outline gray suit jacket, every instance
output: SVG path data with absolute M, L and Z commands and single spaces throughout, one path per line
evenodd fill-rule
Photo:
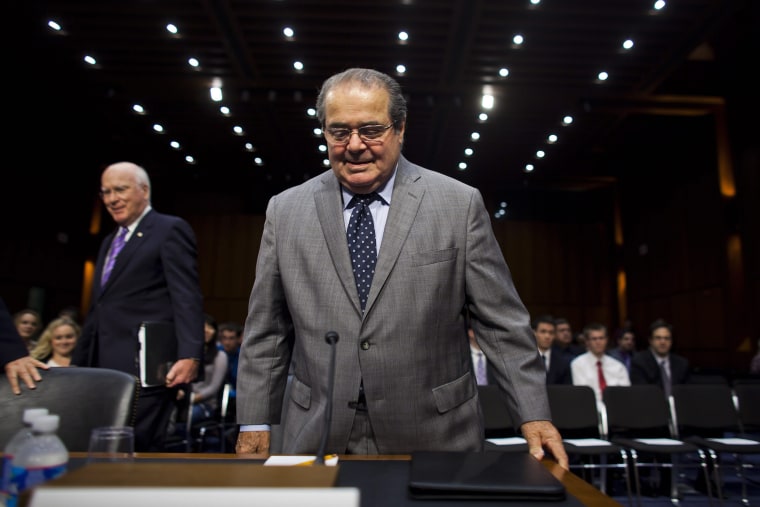
M 484 431 L 463 313 L 469 307 L 473 326 L 499 385 L 509 392 L 508 400 L 519 422 L 550 419 L 545 387 L 545 373 L 538 355 L 527 312 L 516 291 L 479 191 L 455 180 L 411 163 L 400 157 L 384 235 L 364 317 L 361 312 L 348 251 L 339 184 L 331 170 L 273 197 L 269 202 L 245 328 L 238 373 L 237 417 L 240 424 L 273 424 L 279 422 L 290 361 L 294 361 L 294 375 L 283 425 L 283 453 L 313 453 L 318 449 L 324 420 L 330 351 L 324 337 L 329 330 L 338 333 L 334 403 L 328 452 L 345 451 L 355 413 L 348 403 L 356 400 L 362 378 L 375 439 L 381 454 L 408 453 L 415 450 L 480 450 L 483 446 Z

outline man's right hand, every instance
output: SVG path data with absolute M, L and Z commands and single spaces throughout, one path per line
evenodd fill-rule
M 35 359 L 31 356 L 26 356 L 7 363 L 4 369 L 12 390 L 14 394 L 21 394 L 20 382 L 22 382 L 30 389 L 35 389 L 36 385 L 35 382 L 40 382 L 42 378 L 37 368 L 47 370 L 49 367 L 44 363 Z
M 262 454 L 269 455 L 270 441 L 270 431 L 241 431 L 239 433 L 236 445 L 236 454 Z

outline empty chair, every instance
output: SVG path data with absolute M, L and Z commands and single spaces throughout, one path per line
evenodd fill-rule
M 570 469 L 578 469 L 584 472 L 599 470 L 599 490 L 607 493 L 607 469 L 621 469 L 624 474 L 629 501 L 632 505 L 632 491 L 628 463 L 628 453 L 623 447 L 607 440 L 606 433 L 597 408 L 596 395 L 591 387 L 583 385 L 547 385 L 547 391 L 553 422 L 562 435 L 566 451 L 571 460 Z M 593 482 L 593 478 L 587 478 L 588 482 Z
M 722 498 L 721 485 L 722 481 L 720 463 L 722 456 L 730 455 L 741 482 L 742 502 L 748 504 L 745 469 L 753 467 L 751 463 L 745 463 L 744 457 L 750 455 L 760 455 L 760 441 L 734 438 L 741 431 L 739 416 L 735 406 L 731 389 L 727 384 L 685 384 L 673 386 L 672 393 L 672 401 L 673 417 L 678 436 L 686 441 L 694 443 L 707 451 L 714 468 L 718 497 Z
M 9 381 L 0 381 L 0 448 L 4 448 L 7 441 L 19 429 L 23 426 L 22 417 L 24 409 L 35 407 L 47 408 L 52 413 L 60 416 L 59 436 L 69 451 L 87 451 L 91 429 L 96 427 L 107 426 L 133 426 L 139 389 L 138 378 L 120 371 L 102 368 L 76 367 L 39 370 L 43 380 L 37 383 L 36 389 L 30 390 L 24 387 L 21 395 L 15 395 L 11 390 Z
M 479 385 L 478 390 L 480 403 L 484 418 L 486 445 L 487 450 L 527 452 L 528 448 L 526 441 L 521 436 L 501 390 L 495 385 Z
M 677 504 L 679 501 L 678 482 L 678 467 L 693 467 L 701 469 L 707 477 L 708 465 L 706 453 L 695 444 L 674 438 L 673 428 L 669 405 L 662 390 L 658 386 L 649 384 L 627 386 L 608 386 L 603 392 L 603 399 L 607 420 L 610 440 L 628 449 L 631 456 L 631 461 L 638 494 L 641 490 L 640 468 L 670 472 L 669 490 L 672 503 Z M 712 505 L 712 491 L 707 480 L 707 493 Z M 694 462 L 693 457 L 698 459 Z
M 742 435 L 751 438 L 760 438 L 760 383 L 755 379 L 751 380 L 735 381 L 733 387 L 734 396 L 736 403 L 738 409 Z

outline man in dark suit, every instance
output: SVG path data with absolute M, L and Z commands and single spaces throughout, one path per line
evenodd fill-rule
M 35 389 L 35 383 L 42 380 L 37 368 L 48 369 L 48 366 L 32 357 L 25 343 L 17 331 L 12 318 L 4 300 L 0 297 L 0 362 L 3 366 L 8 380 L 14 393 L 21 394 L 20 382 L 24 383 L 29 389 Z
M 673 342 L 671 325 L 663 320 L 657 319 L 650 327 L 649 346 L 647 350 L 640 351 L 635 354 L 631 363 L 630 376 L 632 384 L 655 384 L 660 386 L 666 394 L 670 394 L 671 385 L 687 383 L 689 378 L 689 361 L 684 357 L 671 352 Z
M 545 447 L 566 469 L 567 459 L 559 433 L 551 422 L 544 373 L 530 327 L 529 315 L 517 293 L 479 191 L 458 181 L 411 163 L 401 154 L 406 122 L 406 102 L 398 82 L 373 69 L 349 69 L 326 80 L 317 98 L 317 115 L 326 139 L 331 169 L 270 199 L 245 328 L 238 373 L 237 414 L 241 429 L 236 448 L 238 453 L 269 452 L 270 425 L 280 422 L 283 402 L 288 405 L 282 425 L 284 454 L 314 453 L 319 447 L 327 403 L 331 350 L 324 340 L 327 331 L 337 332 L 337 368 L 327 452 L 362 454 L 402 454 L 417 450 L 479 451 L 484 449 L 484 428 L 467 336 L 466 313 L 499 386 L 504 392 L 533 456 L 543 458 Z M 291 359 L 294 363 L 290 395 L 283 401 Z M 355 250 L 364 255 L 359 260 L 349 249 L 347 231 Z
M 554 318 L 550 315 L 541 315 L 532 320 L 532 327 L 535 337 L 539 353 L 546 370 L 546 384 L 572 384 L 572 379 L 570 367 L 571 356 L 558 349 L 554 344 L 556 337 L 556 328 Z
M 82 335 L 76 347 L 72 364 L 116 369 L 139 376 L 138 331 L 142 321 L 173 322 L 177 344 L 177 358 L 166 376 L 166 385 L 140 388 L 135 429 L 135 450 L 140 451 L 162 451 L 165 433 L 178 386 L 192 382 L 197 377 L 204 339 L 204 317 L 197 265 L 196 239 L 190 225 L 179 217 L 161 214 L 152 209 L 150 180 L 144 169 L 130 162 L 119 162 L 106 167 L 101 178 L 101 196 L 108 211 L 119 227 L 101 245 L 95 269 L 91 307 L 84 323 Z

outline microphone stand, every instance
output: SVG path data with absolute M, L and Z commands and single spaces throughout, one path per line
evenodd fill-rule
M 327 442 L 331 427 L 333 404 L 334 379 L 335 375 L 336 349 L 335 345 L 339 338 L 338 334 L 333 331 L 328 331 L 325 336 L 325 340 L 331 347 L 331 355 L 329 367 L 329 373 L 324 425 L 322 437 L 320 445 L 314 461 L 314 465 L 325 465 L 325 453 Z

